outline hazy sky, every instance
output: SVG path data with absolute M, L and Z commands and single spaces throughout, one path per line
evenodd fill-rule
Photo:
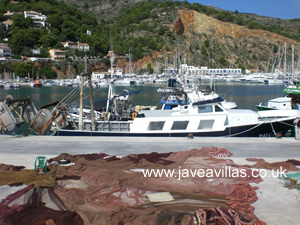
M 268 16 L 278 18 L 287 19 L 300 18 L 300 0 L 187 0 L 191 3 L 199 3 L 203 5 L 210 5 L 226 10 L 233 11 L 237 10 L 239 12 L 244 12 L 257 14 L 263 16 Z

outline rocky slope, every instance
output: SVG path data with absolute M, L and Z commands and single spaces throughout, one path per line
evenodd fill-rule
M 133 62 L 136 73 L 141 69 L 146 69 L 150 64 L 152 69 L 158 64 L 160 68 L 164 67 L 166 61 L 171 66 L 176 66 L 176 57 L 180 56 L 181 62 L 196 66 L 220 67 L 222 68 L 230 66 L 249 69 L 258 69 L 262 71 L 267 71 L 271 69 L 267 67 L 268 61 L 274 60 L 279 57 L 279 49 L 282 52 L 285 41 L 287 44 L 287 59 L 291 61 L 291 46 L 295 44 L 295 55 L 297 55 L 299 42 L 285 36 L 296 37 L 300 34 L 299 29 L 300 20 L 284 20 L 237 12 L 233 13 L 218 9 L 217 11 L 233 16 L 233 21 L 227 22 L 218 19 L 218 13 L 212 13 L 208 17 L 207 8 L 203 12 L 188 9 L 192 5 L 178 5 L 174 4 L 171 6 L 168 2 L 169 7 L 157 8 L 152 8 L 152 18 L 147 18 L 142 20 L 137 23 L 132 23 L 127 26 L 122 27 L 119 32 L 121 40 L 125 41 L 132 37 L 152 37 L 155 41 L 159 36 L 163 41 L 164 45 L 158 50 L 143 48 L 143 52 L 147 52 L 145 56 L 138 60 Z M 108 20 L 112 23 L 118 24 L 126 15 L 126 10 L 137 3 L 142 2 L 149 2 L 144 0 L 130 0 L 122 1 L 116 0 L 112 1 L 104 0 L 93 1 L 79 0 L 64 0 L 65 3 L 73 5 L 82 10 L 90 13 L 97 18 L 98 21 Z M 125 71 L 128 67 L 128 60 L 122 55 L 116 62 L 117 67 L 121 68 Z M 264 29 L 249 29 L 249 23 L 247 21 L 252 21 L 254 25 L 261 24 Z M 139 27 L 144 22 L 153 30 L 133 29 L 131 27 Z M 288 35 L 284 36 L 269 31 L 271 28 L 278 29 Z M 163 27 L 167 30 L 161 34 L 154 31 L 154 27 Z M 242 27 L 236 20 L 239 16 L 244 22 Z M 129 45 L 134 48 L 138 48 L 138 46 L 132 46 L 130 41 L 123 45 Z M 129 27 L 134 31 L 128 33 Z M 97 68 L 107 69 L 102 66 Z
M 294 40 L 275 33 L 270 32 L 265 30 L 249 29 L 244 26 L 240 26 L 235 24 L 224 22 L 193 10 L 179 9 L 174 17 L 174 22 L 166 25 L 170 30 L 176 34 L 176 41 L 170 50 L 162 49 L 142 58 L 134 63 L 134 68 L 146 68 L 149 63 L 153 69 L 158 61 L 161 68 L 167 60 L 169 66 L 176 66 L 174 57 L 179 54 L 181 59 L 181 63 L 187 63 L 190 65 L 199 66 L 218 67 L 222 68 L 232 66 L 237 68 L 258 69 L 262 71 L 267 71 L 271 68 L 266 68 L 268 60 L 273 56 L 274 60 L 278 56 L 280 47 L 281 55 L 285 41 L 287 45 L 287 59 L 291 60 L 291 46 L 294 45 L 296 50 L 299 43 Z M 125 70 L 128 65 L 123 60 L 117 61 L 117 66 Z

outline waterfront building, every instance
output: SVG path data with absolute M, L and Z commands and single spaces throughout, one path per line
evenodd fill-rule
M 181 74 L 192 75 L 229 75 L 229 74 L 233 75 L 237 75 L 242 73 L 242 70 L 239 68 L 214 68 L 214 69 L 206 67 L 200 67 L 189 66 L 186 64 L 182 64 L 179 70 L 179 71 Z

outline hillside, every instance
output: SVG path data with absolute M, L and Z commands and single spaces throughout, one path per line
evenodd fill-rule
M 136 5 L 136 3 L 143 3 L 154 2 L 154 9 L 156 6 L 155 2 L 165 3 L 163 7 L 169 6 L 167 7 L 181 6 L 201 12 L 218 19 L 229 22 L 235 23 L 235 24 L 248 26 L 251 28 L 255 27 L 261 29 L 268 30 L 274 32 L 279 33 L 292 38 L 296 40 L 300 41 L 300 18 L 290 19 L 281 19 L 269 17 L 262 16 L 254 14 L 246 13 L 239 13 L 238 11 L 232 12 L 221 9 L 211 6 L 206 6 L 196 3 L 192 4 L 184 2 L 165 0 L 94 0 L 59 0 L 68 5 L 73 6 L 82 11 L 92 14 L 97 20 L 97 21 L 104 20 L 106 21 L 114 19 L 124 15 L 129 7 Z
M 68 5 L 73 6 L 81 11 L 93 14 L 95 18 L 99 21 L 102 19 L 109 20 L 117 17 L 128 7 L 140 2 L 148 2 L 148 0 L 96 0 L 58 0 L 63 2 Z
M 2 25 L 0 34 L 1 38 L 8 37 L 10 45 L 15 56 L 30 55 L 30 48 L 40 48 L 45 58 L 49 48 L 62 48 L 61 41 L 78 41 L 89 44 L 90 48 L 89 52 L 73 52 L 65 48 L 68 57 L 74 55 L 81 56 L 87 55 L 94 58 L 99 57 L 103 63 L 94 62 L 96 70 L 106 70 L 110 63 L 106 56 L 110 48 L 113 48 L 117 56 L 115 63 L 125 71 L 128 70 L 128 54 L 131 49 L 135 72 L 152 72 L 155 67 L 161 69 L 167 63 L 172 66 L 176 66 L 178 57 L 182 63 L 187 63 L 194 66 L 223 67 L 230 66 L 249 69 L 256 68 L 267 71 L 266 65 L 269 59 L 278 55 L 278 51 L 283 49 L 284 42 L 287 43 L 288 60 L 291 59 L 291 46 L 296 45 L 296 54 L 300 38 L 300 23 L 299 19 L 291 20 L 282 20 L 250 14 L 243 14 L 236 12 L 230 12 L 197 4 L 190 4 L 186 2 L 168 1 L 151 1 L 131 0 L 121 1 L 95 0 L 91 1 L 79 0 L 65 0 L 58 3 L 56 0 L 42 1 L 36 1 L 4 2 L 0 11 L 4 13 L 8 10 L 19 12 L 12 17 L 14 23 L 8 32 L 4 30 Z M 24 19 L 23 10 L 34 10 L 47 15 L 48 30 L 44 29 L 39 30 L 27 28 L 30 21 Z M 54 67 L 66 74 L 67 62 L 56 62 Z M 70 62 L 77 74 L 82 71 L 82 63 Z M 91 30 L 92 36 L 87 35 L 86 30 Z M 6 66 L 6 70 L 11 70 L 12 66 Z M 1 22 L 8 18 L 0 17 Z

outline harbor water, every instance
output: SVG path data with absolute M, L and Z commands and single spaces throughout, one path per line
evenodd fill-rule
M 282 91 L 284 87 L 283 85 L 269 85 L 245 83 L 227 83 L 216 83 L 215 90 L 219 95 L 227 100 L 235 102 L 240 109 L 246 109 L 257 110 L 255 105 L 283 95 Z M 15 99 L 22 99 L 28 96 L 38 109 L 43 105 L 62 100 L 70 93 L 74 90 L 74 87 L 63 86 L 59 86 L 35 88 L 25 85 L 21 85 L 21 87 L 16 89 L 0 89 L 0 99 L 4 99 L 4 96 L 11 95 Z M 124 92 L 124 90 L 132 91 L 139 90 L 141 94 L 136 94 L 132 95 L 132 102 L 134 105 L 155 106 L 160 107 L 159 102 L 160 104 L 161 95 L 157 91 L 158 88 L 164 87 L 164 85 L 152 84 L 143 84 L 145 85 L 114 86 L 115 92 L 116 94 L 120 94 Z M 95 109 L 99 108 L 103 106 L 97 106 L 97 99 L 107 99 L 108 87 L 93 88 L 95 104 Z M 15 129 L 14 133 L 26 135 L 32 133 L 28 128 L 28 124 L 22 124 L 21 126 Z M 77 95 L 73 95 L 72 103 L 79 103 L 79 87 L 77 87 Z M 85 88 L 85 94 L 86 98 L 85 102 L 88 107 L 89 104 L 89 92 L 88 88 Z M 209 86 L 209 83 L 198 83 L 199 90 L 204 89 Z M 50 134 L 46 131 L 45 135 Z
M 246 109 L 257 110 L 256 105 L 260 103 L 263 103 L 273 98 L 283 96 L 282 92 L 284 87 L 283 85 L 270 85 L 246 83 L 227 83 L 216 83 L 215 90 L 219 95 L 229 101 L 235 101 L 239 109 Z M 75 88 L 71 87 L 57 86 L 51 87 L 33 88 L 25 86 L 22 86 L 17 89 L 0 89 L 0 100 L 6 95 L 12 95 L 14 99 L 21 99 L 29 96 L 38 109 L 42 105 L 61 100 Z M 146 84 L 144 85 L 116 86 L 114 91 L 117 93 L 121 93 L 125 90 L 131 91 L 136 90 L 140 90 L 141 94 L 133 95 L 132 98 L 133 104 L 138 105 L 150 105 L 154 106 L 159 104 L 161 95 L 156 91 L 163 85 L 151 84 Z M 94 88 L 94 99 L 102 99 L 107 97 L 108 87 L 103 87 L 99 88 Z M 208 83 L 202 83 L 204 82 L 198 84 L 200 90 L 210 85 Z M 88 89 L 84 92 L 88 95 Z

